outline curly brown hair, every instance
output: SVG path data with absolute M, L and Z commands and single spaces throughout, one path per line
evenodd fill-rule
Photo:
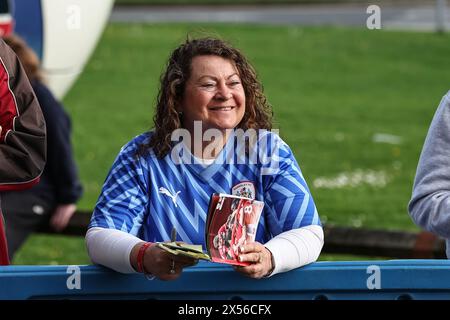
M 215 55 L 232 61 L 238 70 L 244 90 L 246 99 L 246 107 L 244 117 L 236 127 L 244 130 L 251 129 L 272 129 L 272 109 L 263 92 L 263 88 L 258 79 L 254 69 L 246 58 L 238 49 L 234 48 L 228 43 L 220 39 L 207 37 L 208 38 L 189 39 L 174 50 L 168 61 L 166 69 L 160 79 L 160 87 L 157 99 L 156 113 L 154 117 L 154 132 L 149 143 L 140 147 L 142 152 L 152 148 L 158 158 L 162 158 L 171 150 L 171 135 L 173 131 L 181 127 L 181 121 L 177 109 L 182 100 L 186 83 L 191 73 L 191 63 L 194 57 L 204 55 Z

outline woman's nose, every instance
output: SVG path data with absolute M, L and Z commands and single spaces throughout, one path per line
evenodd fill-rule
M 228 100 L 232 98 L 231 90 L 228 88 L 226 84 L 220 84 L 216 93 L 215 98 L 219 100 L 224 100 L 224 101 Z

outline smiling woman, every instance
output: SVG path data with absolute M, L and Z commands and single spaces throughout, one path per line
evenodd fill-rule
M 196 39 L 185 43 L 175 50 L 169 59 L 166 72 L 162 78 L 154 121 L 155 129 L 154 134 L 147 147 L 153 149 L 159 157 L 164 156 L 171 148 L 173 131 L 182 127 L 187 128 L 193 135 L 193 121 L 200 120 L 205 130 L 212 128 L 224 130 L 237 128 L 245 130 L 250 129 L 261 129 L 270 130 L 272 126 L 272 109 L 267 101 L 254 69 L 243 54 L 238 50 L 227 43 L 217 39 Z M 217 117 L 224 112 L 228 112 L 227 107 L 232 107 L 231 113 L 234 117 Z M 216 119 L 215 123 L 201 121 L 209 118 L 209 116 Z M 233 123 L 223 123 L 219 120 L 229 120 Z
M 272 112 L 253 68 L 241 52 L 222 40 L 211 38 L 188 40 L 173 51 L 161 80 L 154 122 L 154 129 L 137 137 L 122 148 L 107 178 L 93 214 L 86 238 L 89 255 L 94 262 L 124 273 L 141 272 L 166 280 L 173 280 L 179 277 L 184 268 L 197 263 L 194 259 L 171 254 L 153 244 L 173 240 L 205 246 L 204 233 L 210 196 L 215 193 L 242 195 L 245 187 L 246 197 L 264 202 L 264 210 L 256 232 L 256 242 L 244 242 L 239 251 L 239 260 L 250 264 L 244 267 L 235 267 L 236 271 L 253 278 L 260 278 L 291 270 L 315 261 L 319 256 L 323 243 L 323 232 L 315 204 L 299 167 L 289 147 L 277 134 L 270 132 Z M 179 129 L 187 132 L 186 161 L 177 163 L 173 157 L 174 137 Z M 256 151 L 273 156 L 268 163 L 249 158 Z M 256 143 L 248 143 L 238 137 L 241 132 L 255 134 Z M 213 141 L 204 138 L 209 129 L 219 133 Z M 215 144 L 217 152 L 204 154 L 211 144 Z M 178 232 L 176 238 L 170 236 L 174 227 Z
M 238 71 L 232 62 L 219 56 L 210 55 L 198 56 L 192 59 L 192 73 L 186 84 L 185 95 L 183 100 L 177 110 L 183 114 L 182 126 L 193 132 L 193 127 L 194 121 L 202 121 L 203 128 L 207 130 L 211 128 L 224 129 L 234 129 L 241 121 L 245 112 L 245 93 L 239 75 Z

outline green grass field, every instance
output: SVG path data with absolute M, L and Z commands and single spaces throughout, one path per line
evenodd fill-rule
M 64 101 L 73 121 L 75 151 L 85 189 L 85 196 L 79 204 L 81 209 L 92 209 L 106 175 L 121 146 L 136 135 L 150 128 L 159 76 L 170 51 L 185 38 L 188 32 L 195 35 L 217 35 L 229 40 L 244 51 L 257 69 L 275 113 L 276 123 L 281 135 L 293 150 L 309 185 L 323 222 L 330 224 L 374 228 L 416 230 L 407 213 L 406 207 L 409 200 L 417 162 L 430 121 L 442 96 L 449 90 L 450 78 L 450 36 L 427 33 L 372 31 L 361 29 L 329 28 L 271 27 L 245 25 L 136 25 L 114 24 L 108 26 L 95 52 L 83 73 Z M 37 235 L 30 238 L 13 262 L 19 264 L 80 264 L 89 263 L 83 239 Z M 398 144 L 373 142 L 379 134 L 394 136 Z M 322 259 L 335 258 L 325 255 Z

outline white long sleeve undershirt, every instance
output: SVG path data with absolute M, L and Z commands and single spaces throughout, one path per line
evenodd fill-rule
M 320 254 L 324 241 L 324 235 L 322 227 L 315 225 L 312 225 L 286 231 L 276 236 L 263 245 L 271 251 L 275 265 L 274 269 L 270 276 L 279 273 L 289 271 L 316 261 Z
M 320 254 L 324 240 L 323 230 L 320 226 L 312 225 L 283 232 L 264 244 L 272 253 L 275 264 L 275 267 L 270 276 L 281 272 L 285 272 L 305 265 L 316 261 Z M 93 263 L 103 265 L 121 273 L 136 273 L 130 262 L 130 255 L 134 246 L 143 240 L 120 230 L 96 227 L 89 229 L 86 235 L 86 241 L 88 253 Z
M 93 263 L 103 265 L 121 273 L 137 273 L 131 265 L 130 256 L 132 250 L 135 245 L 143 241 L 135 236 L 120 230 L 97 227 L 89 229 L 86 235 L 86 242 L 88 253 Z

